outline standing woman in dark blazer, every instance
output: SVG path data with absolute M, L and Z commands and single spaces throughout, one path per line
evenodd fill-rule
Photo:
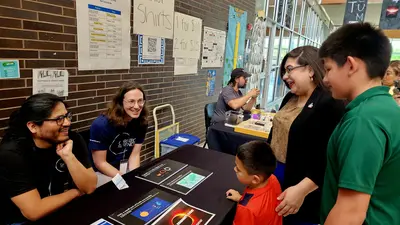
M 283 192 L 279 198 L 281 202 L 276 209 L 277 213 L 284 216 L 284 225 L 305 225 L 318 224 L 321 198 L 321 192 L 326 164 L 326 149 L 331 134 L 343 115 L 345 109 L 343 102 L 334 100 L 323 84 L 323 64 L 318 58 L 318 49 L 311 46 L 305 46 L 294 49 L 283 58 L 280 68 L 280 75 L 290 90 L 283 100 L 280 108 L 273 121 L 273 127 L 270 133 L 269 141 L 278 161 L 278 166 L 276 174 L 280 180 Z

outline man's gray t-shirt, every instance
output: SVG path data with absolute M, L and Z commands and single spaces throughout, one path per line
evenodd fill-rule
M 230 110 L 234 110 L 228 104 L 229 101 L 239 98 L 243 96 L 240 90 L 239 89 L 237 93 L 232 86 L 229 85 L 222 89 L 222 90 L 219 96 L 214 113 L 212 118 L 211 123 L 216 123 L 225 121 L 225 113 Z M 236 110 L 234 111 L 239 111 L 240 109 L 240 108 Z

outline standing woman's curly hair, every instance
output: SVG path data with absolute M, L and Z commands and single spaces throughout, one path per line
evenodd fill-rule
M 394 75 L 398 77 L 400 76 L 400 60 L 394 60 L 390 62 L 389 67 L 393 69 Z
M 136 82 L 130 81 L 123 84 L 118 91 L 109 104 L 106 112 L 104 113 L 107 117 L 110 120 L 116 125 L 122 126 L 126 126 L 127 124 L 126 120 L 124 119 L 127 115 L 124 109 L 123 104 L 124 98 L 126 93 L 132 90 L 136 90 L 136 89 L 141 91 L 143 95 L 143 99 L 145 102 L 142 108 L 139 118 L 137 119 L 141 127 L 147 127 L 148 123 L 149 110 L 147 109 L 146 95 L 142 87 Z

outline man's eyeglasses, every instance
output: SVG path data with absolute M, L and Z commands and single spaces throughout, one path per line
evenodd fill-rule
M 57 124 L 58 125 L 60 126 L 64 124 L 66 118 L 70 121 L 72 121 L 72 114 L 73 113 L 69 112 L 67 114 L 57 117 L 58 118 L 45 119 L 42 121 L 55 121 Z
M 139 107 L 143 107 L 145 103 L 145 100 L 141 99 L 137 101 L 133 100 L 124 100 L 125 103 L 129 106 L 135 106 L 137 103 Z
M 295 67 L 290 66 L 285 69 L 285 73 L 282 75 L 288 75 L 294 70 L 298 68 L 301 68 L 306 66 L 308 65 L 300 65 L 298 66 L 293 66 Z

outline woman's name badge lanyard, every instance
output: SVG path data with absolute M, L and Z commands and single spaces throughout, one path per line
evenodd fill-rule
M 122 160 L 120 161 L 120 165 L 119 169 L 120 173 L 124 174 L 128 172 L 128 159 L 125 159 L 126 151 L 124 148 L 124 152 Z

